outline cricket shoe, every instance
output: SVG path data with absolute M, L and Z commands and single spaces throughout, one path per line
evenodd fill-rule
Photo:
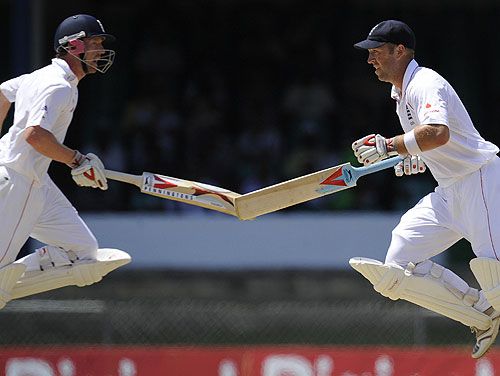
M 500 312 L 495 310 L 490 306 L 484 313 L 490 316 L 492 321 L 492 324 L 490 328 L 485 330 L 480 330 L 474 327 L 471 327 L 471 331 L 476 335 L 476 342 L 473 348 L 471 357 L 477 359 L 485 355 L 495 341 L 499 330 L 500 322 Z

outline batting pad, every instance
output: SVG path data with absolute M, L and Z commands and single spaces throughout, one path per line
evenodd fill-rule
M 500 262 L 495 259 L 493 259 L 482 257 L 471 259 L 470 263 L 470 267 L 479 284 L 481 287 L 486 298 L 495 310 L 500 310 Z
M 473 308 L 470 295 L 461 294 L 457 291 L 449 288 L 438 275 L 433 275 L 432 270 L 429 274 L 422 276 L 413 275 L 411 270 L 393 265 L 388 265 L 376 260 L 360 257 L 350 258 L 349 264 L 366 278 L 374 285 L 374 289 L 383 295 L 394 300 L 403 299 L 462 323 L 467 326 L 475 327 L 481 330 L 485 330 L 492 326 L 491 317 Z
M 11 293 L 14 286 L 19 279 L 25 271 L 26 266 L 22 264 L 17 264 L 13 263 L 6 266 L 0 269 L 0 310 L 6 305 L 6 303 L 12 299 Z
M 35 294 L 67 286 L 75 285 L 81 287 L 98 282 L 108 273 L 130 262 L 132 258 L 126 252 L 116 249 L 104 248 L 97 251 L 96 260 L 80 260 L 76 261 L 71 265 L 51 268 L 43 271 L 34 271 L 26 272 L 17 282 L 12 290 L 12 295 L 11 299 L 16 299 Z

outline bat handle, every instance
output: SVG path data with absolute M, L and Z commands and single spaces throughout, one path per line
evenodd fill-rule
M 400 156 L 396 156 L 396 157 L 389 158 L 384 160 L 380 162 L 375 163 L 371 165 L 357 168 L 359 176 L 361 176 L 365 175 L 386 169 L 393 167 L 404 159 Z
M 142 176 L 129 174 L 121 172 L 119 172 L 111 170 L 105 170 L 105 175 L 107 179 L 118 181 L 135 185 L 140 188 L 141 188 L 142 184 Z

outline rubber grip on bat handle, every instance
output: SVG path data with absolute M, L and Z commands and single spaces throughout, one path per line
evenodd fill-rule
M 393 167 L 403 160 L 404 159 L 400 156 L 396 156 L 396 157 L 389 158 L 371 165 L 359 168 L 363 174 L 367 174 L 383 170 L 388 168 Z

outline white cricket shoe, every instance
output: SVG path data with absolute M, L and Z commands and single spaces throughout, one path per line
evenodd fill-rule
M 486 330 L 480 330 L 474 327 L 471 327 L 471 331 L 476 335 L 476 342 L 473 348 L 471 357 L 477 359 L 485 355 L 495 341 L 499 330 L 500 324 L 500 312 L 495 310 L 490 306 L 484 313 L 489 315 L 491 317 L 492 323 L 491 327 Z

